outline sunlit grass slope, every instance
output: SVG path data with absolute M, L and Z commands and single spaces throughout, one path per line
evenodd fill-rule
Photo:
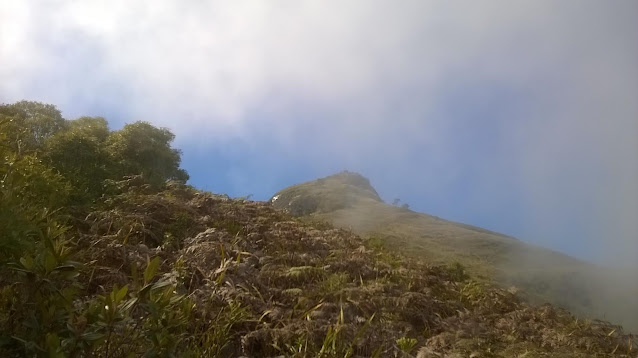
M 272 200 L 274 205 L 306 220 L 327 221 L 338 227 L 350 229 L 401 253 L 436 264 L 453 265 L 460 263 L 477 279 L 496 282 L 504 287 L 515 290 L 523 297 L 536 304 L 548 302 L 564 307 L 580 315 L 610 320 L 621 323 L 634 330 L 638 329 L 638 302 L 633 298 L 638 296 L 638 286 L 634 277 L 621 277 L 611 270 L 550 250 L 530 245 L 511 237 L 473 226 L 454 222 L 385 203 L 381 199 L 367 179 L 356 173 L 344 172 L 332 176 L 286 188 L 275 194 Z

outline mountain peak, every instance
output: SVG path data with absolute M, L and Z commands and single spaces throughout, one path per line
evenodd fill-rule
M 317 181 L 334 181 L 334 182 L 352 186 L 362 189 L 369 192 L 373 195 L 376 200 L 381 201 L 381 199 L 375 190 L 370 183 L 369 179 L 358 173 L 345 170 L 341 172 L 324 178 L 322 178 Z
M 356 203 L 363 201 L 369 201 L 382 202 L 380 197 L 367 178 L 360 174 L 355 172 L 351 172 L 346 170 L 336 174 L 326 177 L 289 187 L 280 191 L 273 196 L 270 201 L 276 207 L 287 211 L 295 216 L 301 216 L 311 214 L 317 212 L 329 212 L 350 207 Z

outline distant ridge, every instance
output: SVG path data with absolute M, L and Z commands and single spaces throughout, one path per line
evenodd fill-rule
M 279 191 L 271 199 L 272 205 L 295 216 L 313 221 L 326 221 L 338 227 L 349 229 L 362 236 L 381 241 L 387 246 L 402 253 L 425 260 L 429 263 L 453 265 L 460 262 L 477 279 L 497 283 L 503 287 L 515 290 L 532 302 L 539 304 L 547 302 L 566 308 L 585 317 L 598 317 L 621 323 L 634 331 L 638 330 L 638 301 L 631 299 L 638 296 L 638 287 L 629 283 L 636 281 L 630 277 L 619 278 L 618 273 L 555 251 L 525 243 L 513 237 L 470 225 L 451 221 L 388 204 L 383 201 L 368 179 L 357 173 L 344 171 L 337 174 L 292 186 Z M 596 282 L 606 282 L 604 286 L 594 285 L 591 277 L 597 277 Z

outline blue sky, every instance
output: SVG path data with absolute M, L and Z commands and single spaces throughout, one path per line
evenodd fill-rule
M 0 0 L 0 103 L 27 99 L 56 104 L 68 119 L 87 114 L 105 116 L 114 128 L 139 119 L 170 128 L 177 136 L 175 145 L 183 150 L 183 166 L 190 173 L 192 184 L 203 189 L 266 200 L 280 188 L 347 169 L 367 175 L 386 202 L 399 197 L 416 210 L 514 235 L 529 242 L 599 262 L 628 265 L 638 265 L 638 3 L 633 0 L 595 1 L 591 0 L 467 1 L 200 1 L 22 1 Z

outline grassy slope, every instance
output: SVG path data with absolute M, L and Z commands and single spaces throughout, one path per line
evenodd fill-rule
M 472 226 L 453 222 L 383 203 L 367 180 L 355 174 L 348 172 L 287 188 L 276 194 L 275 206 L 289 210 L 294 215 L 301 215 L 310 220 L 325 220 L 339 227 L 348 228 L 364 236 L 379 238 L 389 247 L 411 256 L 425 259 L 429 262 L 440 264 L 451 264 L 458 262 L 467 267 L 477 279 L 489 281 L 494 280 L 504 286 L 519 289 L 522 296 L 534 303 L 548 302 L 561 306 L 581 315 L 597 317 L 618 322 L 633 330 L 638 330 L 638 302 L 631 298 L 638 296 L 638 288 L 633 277 L 622 277 L 611 271 L 553 251 L 524 243 L 514 238 Z M 598 282 L 607 282 L 603 287 Z M 312 202 L 310 206 L 303 204 Z
M 70 356 L 117 357 L 140 356 L 152 349 L 158 356 L 213 357 L 418 357 L 635 357 L 636 337 L 624 335 L 621 329 L 602 322 L 577 320 L 566 312 L 548 306 L 530 307 L 510 293 L 469 279 L 460 268 L 430 265 L 393 254 L 378 246 L 375 240 L 366 240 L 346 230 L 331 228 L 328 224 L 311 225 L 295 219 L 266 203 L 235 200 L 177 185 L 156 192 L 132 183 L 125 191 L 102 204 L 85 218 L 74 223 L 73 231 L 79 235 L 74 257 L 86 264 L 77 280 L 79 309 L 87 303 L 102 314 L 96 316 L 87 311 L 68 321 L 67 326 L 74 332 L 87 333 L 102 329 L 101 317 L 117 311 L 120 316 L 105 341 L 99 340 Z M 128 285 L 130 292 L 121 294 L 125 302 L 140 302 L 132 305 L 103 302 L 113 287 Z M 11 324 L 15 312 L 0 310 L 0 327 L 13 335 L 23 333 L 20 327 Z M 144 286 L 133 277 L 130 267 L 146 267 L 153 256 L 158 275 L 144 273 Z M 8 346 L 0 345 L 0 356 L 21 356 L 16 342 Z M 4 287 L 4 300 L 12 300 L 11 287 Z M 0 271 L 0 286 L 8 278 Z

